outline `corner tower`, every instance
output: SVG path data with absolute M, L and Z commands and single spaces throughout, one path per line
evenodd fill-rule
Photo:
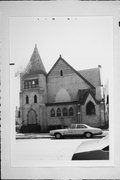
M 21 131 L 24 132 L 39 132 L 44 131 L 44 130 L 46 127 L 46 110 L 45 106 L 46 100 L 46 71 L 43 64 L 37 48 L 37 46 L 36 44 L 32 55 L 28 64 L 23 73 L 21 73 L 20 80 L 20 104 L 21 120 L 22 124 Z

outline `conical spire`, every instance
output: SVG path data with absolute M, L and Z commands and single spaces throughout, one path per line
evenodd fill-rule
M 37 46 L 35 43 L 35 47 L 33 53 L 27 66 L 24 72 L 24 75 L 29 75 L 38 74 L 42 74 L 46 75 L 46 71 L 43 64 L 37 48 Z

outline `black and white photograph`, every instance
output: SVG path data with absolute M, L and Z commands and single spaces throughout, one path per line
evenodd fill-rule
M 44 161 L 62 160 L 66 161 L 81 160 L 97 160 L 101 161 L 104 160 L 108 161 L 110 159 L 109 122 L 109 75 L 112 69 L 113 55 L 112 43 L 113 41 L 113 23 L 111 17 L 82 17 L 48 18 L 46 17 L 42 18 L 38 17 L 30 18 L 10 18 L 10 53 L 11 59 L 15 60 L 13 65 L 15 70 L 15 91 L 14 95 L 15 125 L 16 136 L 14 157 L 18 163 L 22 164 L 24 162 L 26 163 L 32 161 Z M 109 69 L 106 62 L 109 58 Z
M 59 8 L 57 3 L 19 2 L 17 7 L 16 3 L 7 4 L 2 3 L 3 12 L 1 24 L 3 45 L 2 45 L 4 62 L 1 63 L 1 118 L 5 121 L 1 121 L 2 141 L 2 155 L 1 159 L 2 165 L 2 177 L 7 178 L 36 179 L 34 178 L 43 179 L 88 179 L 89 177 L 93 179 L 98 178 L 114 178 L 118 175 L 119 157 L 118 148 L 119 150 L 119 119 L 117 115 L 119 112 L 118 104 L 119 95 L 118 80 L 115 78 L 119 78 L 118 71 L 119 54 L 118 52 L 119 46 L 117 34 L 119 30 L 119 22 L 117 4 L 111 3 L 109 7 L 107 3 L 76 3 L 71 2 L 69 5 L 66 1 L 64 9 L 61 2 Z M 14 15 L 14 8 L 16 13 Z

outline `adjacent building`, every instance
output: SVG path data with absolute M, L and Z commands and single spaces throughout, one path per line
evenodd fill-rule
M 46 71 L 40 56 L 36 44 L 33 53 L 27 66 L 24 71 L 20 76 L 20 112 L 21 132 L 45 132 L 53 129 L 67 127 L 72 123 L 84 123 L 96 127 L 101 127 L 105 125 L 105 106 L 103 92 L 103 87 L 101 81 L 101 65 L 95 68 L 84 70 L 77 71 L 65 60 L 60 56 L 54 65 L 48 73 Z M 78 62 L 78 66 L 80 66 L 80 62 Z

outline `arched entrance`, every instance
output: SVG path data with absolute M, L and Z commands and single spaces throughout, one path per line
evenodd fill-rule
M 40 132 L 40 125 L 37 124 L 37 115 L 35 110 L 31 109 L 32 110 L 28 111 L 27 118 L 27 128 L 28 132 L 37 133 L 35 132 Z
M 37 124 L 37 115 L 35 111 L 36 110 L 31 109 L 28 113 L 28 124 Z

